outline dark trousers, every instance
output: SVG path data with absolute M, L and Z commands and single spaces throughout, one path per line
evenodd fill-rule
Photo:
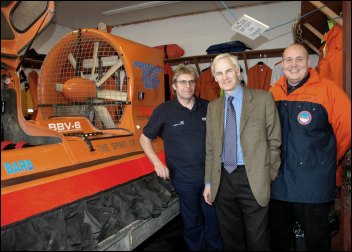
M 306 250 L 329 251 L 331 250 L 331 242 L 329 226 L 329 211 L 331 203 L 310 204 L 308 203 L 295 203 L 276 200 L 271 200 L 270 205 L 270 223 L 271 245 L 271 250 L 289 251 L 295 248 L 295 236 L 293 232 L 293 227 L 296 221 L 298 221 L 304 232 L 305 246 Z
M 222 167 L 220 184 L 215 201 L 216 212 L 217 214 L 220 231 L 222 237 L 225 251 L 238 251 L 253 250 L 257 251 L 270 249 L 268 231 L 268 207 L 261 207 L 256 201 L 250 188 L 246 172 L 244 166 L 239 166 L 234 172 L 230 174 Z
M 184 227 L 184 238 L 190 251 L 211 250 L 218 251 L 223 249 L 214 207 L 205 203 L 203 196 L 204 184 L 204 179 L 199 181 L 186 182 L 182 181 L 172 181 L 179 199 L 181 216 L 182 216 Z

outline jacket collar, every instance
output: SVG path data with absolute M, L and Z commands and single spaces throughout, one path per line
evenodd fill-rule
M 313 69 L 314 68 L 309 67 L 308 70 L 310 76 L 308 80 L 302 85 L 310 85 L 316 83 L 320 81 L 320 78 L 318 72 Z M 280 78 L 277 84 L 287 93 L 287 80 L 286 76 L 284 76 Z

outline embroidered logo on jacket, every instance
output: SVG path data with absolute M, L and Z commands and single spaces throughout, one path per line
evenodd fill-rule
M 184 125 L 184 121 L 180 121 L 179 123 L 175 124 L 172 125 L 174 126 L 179 126 Z
M 312 116 L 310 112 L 306 111 L 302 111 L 298 114 L 297 118 L 298 122 L 302 125 L 306 125 L 310 123 L 312 119 Z

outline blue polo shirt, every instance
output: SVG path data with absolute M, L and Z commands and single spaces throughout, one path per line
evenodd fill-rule
M 205 158 L 206 119 L 208 101 L 196 97 L 195 104 L 191 110 L 183 106 L 175 99 L 164 103 L 155 108 L 147 124 L 143 130 L 143 134 L 150 139 L 154 139 L 159 136 L 163 139 L 167 166 L 170 170 L 170 176 L 172 180 L 189 181 L 204 180 Z

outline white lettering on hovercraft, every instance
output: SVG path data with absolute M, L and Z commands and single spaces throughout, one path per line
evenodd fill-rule
M 71 122 L 65 123 L 67 122 L 53 123 L 49 123 L 48 125 L 49 129 L 50 129 L 61 132 L 76 130 L 82 130 L 80 123 L 81 122 L 75 121 L 77 122 Z

